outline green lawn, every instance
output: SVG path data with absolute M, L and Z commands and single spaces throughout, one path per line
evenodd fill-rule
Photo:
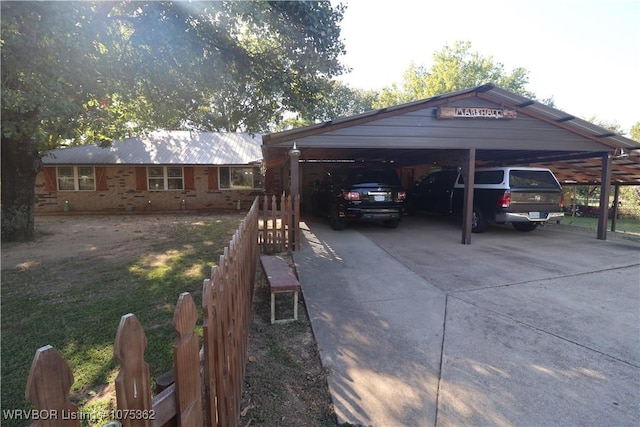
M 146 331 L 148 342 L 146 357 L 153 379 L 172 368 L 172 347 L 175 337 L 172 327 L 173 310 L 181 291 L 192 292 L 197 305 L 201 304 L 201 290 L 203 279 L 209 276 L 211 266 L 216 263 L 243 216 L 238 215 L 204 216 L 190 223 L 177 223 L 158 231 L 158 238 L 151 250 L 123 260 L 106 257 L 97 257 L 85 259 L 67 259 L 62 262 L 43 264 L 36 267 L 2 271 L 1 325 L 2 329 L 2 411 L 32 408 L 25 400 L 25 387 L 35 350 L 49 343 L 58 350 L 68 362 L 74 374 L 75 382 L 72 391 L 74 399 L 87 413 L 98 413 L 107 408 L 111 400 L 98 398 L 105 390 L 104 384 L 112 384 L 119 367 L 113 355 L 113 346 L 116 330 L 122 315 L 132 312 L 138 317 Z M 3 413 L 2 426 L 23 426 L 26 421 L 10 421 Z M 2 250 L 12 250 L 10 245 Z
M 596 230 L 598 225 L 598 218 L 580 217 L 565 216 L 560 223 L 562 224 L 591 229 Z M 616 222 L 616 232 L 634 234 L 640 234 L 640 220 L 634 219 L 618 219 Z M 608 226 L 608 230 L 611 230 L 611 219 L 609 219 Z

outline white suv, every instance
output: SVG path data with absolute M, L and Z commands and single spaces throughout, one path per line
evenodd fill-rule
M 490 223 L 511 223 L 517 231 L 533 231 L 539 224 L 552 220 L 557 220 L 563 217 L 563 191 L 558 181 L 549 169 L 526 167 L 496 167 L 492 168 L 480 168 L 475 170 L 474 200 L 472 226 L 472 232 L 484 232 Z M 428 175 L 415 186 L 407 195 L 407 204 L 414 210 L 421 210 L 458 215 L 462 214 L 464 195 L 464 178 L 458 170 L 449 170 L 445 169 Z

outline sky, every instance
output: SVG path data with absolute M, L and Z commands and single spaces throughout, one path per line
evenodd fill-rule
M 626 133 L 640 120 L 640 0 L 332 0 L 333 4 L 344 3 L 347 7 L 341 26 L 341 37 L 348 53 L 339 59 L 353 71 L 338 78 L 352 88 L 379 89 L 402 81 L 402 75 L 411 63 L 431 67 L 433 54 L 447 45 L 453 46 L 456 41 L 471 41 L 471 51 L 503 64 L 507 73 L 520 66 L 528 71 L 529 83 L 526 88 L 540 99 L 553 98 L 556 108 L 578 117 L 618 123 Z

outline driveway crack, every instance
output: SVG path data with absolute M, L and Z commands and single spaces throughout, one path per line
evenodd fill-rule
M 449 296 L 476 307 L 526 327 L 536 331 L 556 338 L 584 349 L 598 354 L 635 368 L 640 368 L 640 366 L 631 362 L 612 355 L 585 345 L 573 340 L 523 321 L 495 310 L 490 309 L 477 303 L 467 300 L 456 295 L 447 295 L 446 302 L 448 303 Z M 446 307 L 445 305 L 445 317 L 446 315 Z M 446 325 L 446 316 L 444 322 Z
M 631 264 L 618 266 L 596 270 L 558 276 L 554 276 L 545 278 L 539 278 L 518 282 L 487 286 L 468 289 L 451 291 L 446 294 L 454 296 L 456 294 L 463 294 L 477 291 L 509 287 L 529 284 L 539 282 L 569 278 L 575 278 L 583 276 L 629 268 L 640 267 L 640 263 Z

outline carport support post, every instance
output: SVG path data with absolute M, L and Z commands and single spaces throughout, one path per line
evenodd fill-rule
M 618 213 L 619 197 L 620 185 L 621 184 L 618 183 L 614 184 L 614 199 L 613 203 L 612 216 L 611 231 L 614 232 L 616 231 L 616 225 Z
M 462 168 L 462 172 L 464 179 L 464 191 L 463 214 L 463 219 L 462 244 L 471 244 L 472 217 L 473 211 L 473 202 L 475 174 L 475 167 L 476 149 L 472 147 L 465 156 L 465 163 Z
M 602 169 L 601 180 L 600 203 L 598 225 L 597 238 L 601 240 L 606 240 L 607 236 L 608 213 L 609 209 L 609 198 L 612 163 L 612 155 L 609 151 L 602 154 Z
M 292 197 L 293 201 L 299 193 L 299 160 L 301 152 L 297 147 L 295 141 L 293 147 L 289 152 L 290 158 L 290 194 Z
M 292 149 L 289 151 L 290 159 L 290 186 L 291 206 L 294 211 L 292 217 L 294 232 L 290 233 L 289 242 L 289 252 L 300 248 L 299 234 L 299 209 L 296 209 L 296 200 L 299 195 L 299 160 L 301 153 L 294 142 Z

